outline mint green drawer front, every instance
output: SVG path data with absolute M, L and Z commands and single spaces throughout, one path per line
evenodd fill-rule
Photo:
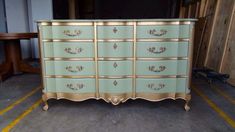
M 168 25 L 166 26 L 137 26 L 137 38 L 189 38 L 190 33 L 189 32 L 189 25 Z
M 98 26 L 98 39 L 124 39 L 133 38 L 133 26 Z
M 98 56 L 101 57 L 132 57 L 133 51 L 133 42 L 98 42 Z
M 137 42 L 137 57 L 187 57 L 188 55 L 188 42 Z
M 45 57 L 63 57 L 67 58 L 71 57 L 94 57 L 94 44 L 90 42 L 45 42 L 44 45 L 44 49 Z
M 94 39 L 94 33 L 93 26 L 47 26 L 43 27 L 43 39 Z
M 128 79 L 99 79 L 99 92 L 102 93 L 128 93 L 132 92 L 132 79 L 130 78 L 126 78 Z
M 137 61 L 136 68 L 136 74 L 139 75 L 186 75 L 187 73 L 187 60 L 166 60 L 162 61 Z
M 155 79 L 143 79 L 137 78 L 136 81 L 136 92 L 139 93 L 185 93 L 186 91 L 186 87 L 187 79 L 185 78 L 173 78 Z
M 45 61 L 46 76 L 47 75 L 78 75 L 76 76 L 83 75 L 95 75 L 95 62 L 93 61 Z
M 132 61 L 99 61 L 98 63 L 99 75 L 104 76 L 119 76 L 128 75 L 132 75 Z
M 39 29 L 40 27 L 42 32 L 41 33 L 42 36 L 39 36 L 43 39 L 52 39 L 52 33 L 53 35 L 52 30 L 52 26 L 40 26 Z
M 53 92 L 70 93 L 95 93 L 95 79 L 76 79 L 58 78 L 46 78 L 46 91 L 49 92 Z

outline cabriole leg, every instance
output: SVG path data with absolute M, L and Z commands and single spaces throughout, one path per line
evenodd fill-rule
M 44 103 L 43 110 L 46 111 L 47 111 L 49 107 L 47 102 L 47 98 L 45 94 L 43 94 L 42 97 L 42 99 Z
M 190 100 L 186 100 L 185 106 L 184 107 L 185 111 L 189 111 L 190 109 L 190 108 L 189 104 Z

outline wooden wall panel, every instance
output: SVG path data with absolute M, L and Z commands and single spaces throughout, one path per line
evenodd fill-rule
M 200 52 L 199 50 L 200 55 L 198 57 L 198 62 L 196 66 L 196 67 L 201 68 L 205 66 L 204 63 L 205 65 L 205 59 L 207 54 L 208 48 L 209 39 L 211 34 L 213 22 L 214 16 L 215 11 L 217 3 L 217 0 L 208 0 L 206 5 L 205 14 L 204 14 L 206 18 L 207 23 L 206 24 L 205 31 L 201 45 Z M 197 45 L 197 43 L 194 44 Z
M 222 62 L 220 72 L 223 73 L 228 74 L 230 75 L 230 79 L 229 77 L 228 81 L 231 85 L 235 86 L 235 4 L 234 2 L 233 10 L 233 14 L 229 29 L 229 32 L 227 40 L 227 45 L 226 45 L 224 57 Z
M 224 50 L 225 45 L 226 37 L 228 33 L 229 22 L 231 18 L 231 14 L 232 14 L 234 0 L 218 0 L 219 3 L 218 4 L 215 14 L 216 17 L 215 18 L 212 33 L 209 40 L 208 47 L 209 50 L 208 50 L 205 62 L 205 66 L 216 71 L 219 71 L 222 58 Z

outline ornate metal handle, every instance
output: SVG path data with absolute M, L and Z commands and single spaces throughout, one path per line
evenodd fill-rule
M 113 65 L 114 68 L 118 67 L 118 65 L 115 61 Z
M 115 33 L 118 31 L 116 27 L 114 27 L 113 30 L 114 34 Z
M 113 83 L 114 86 L 117 86 L 118 82 L 115 80 Z
M 75 30 L 71 31 L 69 30 L 65 30 L 62 32 L 66 35 L 70 37 L 78 36 L 82 33 L 81 32 L 80 30 Z
M 78 84 L 72 85 L 74 84 L 67 84 L 66 87 L 72 90 L 78 90 L 84 88 L 86 86 L 83 84 Z
M 64 51 L 70 54 L 78 54 L 82 52 L 84 50 L 81 48 L 76 48 L 73 50 L 70 48 L 65 48 Z
M 162 53 L 166 51 L 166 47 L 160 47 L 158 51 L 156 47 L 149 47 L 147 50 L 152 53 L 157 54 L 158 54 Z
M 159 66 L 157 70 L 155 66 L 150 66 L 148 67 L 149 71 L 156 72 L 161 72 L 165 70 L 167 68 L 164 66 Z
M 158 31 L 154 29 L 150 30 L 149 29 L 149 34 L 155 36 L 162 36 L 166 34 L 167 32 L 167 30 L 162 29 Z
M 75 69 L 75 71 L 72 66 L 66 66 L 66 68 L 65 69 L 70 72 L 80 72 L 85 68 L 82 66 L 76 66 Z
M 113 48 L 115 51 L 118 47 L 119 46 L 115 43 L 114 42 Z
M 153 90 L 158 90 L 163 89 L 166 85 L 162 83 L 157 84 L 151 83 L 152 84 L 148 84 L 147 87 Z

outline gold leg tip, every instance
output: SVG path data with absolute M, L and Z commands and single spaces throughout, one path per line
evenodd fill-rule
M 186 104 L 184 107 L 185 111 L 189 111 L 190 109 L 190 107 Z
M 46 111 L 50 108 L 49 107 L 48 105 L 44 105 L 43 108 L 44 111 Z

